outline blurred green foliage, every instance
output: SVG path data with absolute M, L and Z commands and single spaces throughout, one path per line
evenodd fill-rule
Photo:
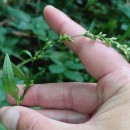
M 2 71 L 3 59 L 6 52 L 11 55 L 11 59 L 15 64 L 19 64 L 26 61 L 27 57 L 21 55 L 20 51 L 26 49 L 32 52 L 32 53 L 40 48 L 44 44 L 47 39 L 56 39 L 57 35 L 49 28 L 44 19 L 42 13 L 43 13 L 43 9 L 46 5 L 50 4 L 56 7 L 64 12 L 68 15 L 74 20 L 93 33 L 96 34 L 100 32 L 106 33 L 108 37 L 113 37 L 111 36 L 117 37 L 119 42 L 130 46 L 130 2 L 127 0 L 83 0 L 69 0 L 65 2 L 61 0 L 43 0 L 45 1 L 39 0 L 0 0 L 0 78 L 2 77 Z M 57 82 L 65 82 L 74 81 L 85 82 L 83 81 L 92 82 L 97 81 L 89 75 L 84 68 L 79 59 L 76 55 L 63 44 L 61 44 L 47 50 L 46 50 L 41 60 L 35 63 L 35 68 L 34 73 L 41 71 L 44 66 L 46 68 L 44 72 L 36 81 L 36 83 Z M 7 104 L 2 88 L 2 84 L 0 79 L 0 108 L 1 107 Z M 27 73 L 30 66 L 28 62 L 22 69 Z M 0 124 L 0 130 L 4 130 L 4 129 Z

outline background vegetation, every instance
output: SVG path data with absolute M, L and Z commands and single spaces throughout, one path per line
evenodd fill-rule
M 130 46 L 130 1 L 128 0 L 69 0 L 65 2 L 61 0 L 4 0 L 0 0 L 0 78 L 2 77 L 2 70 L 3 60 L 5 53 L 10 53 L 11 59 L 16 65 L 26 61 L 27 57 L 20 54 L 21 50 L 27 49 L 33 53 L 35 51 L 40 48 L 44 44 L 47 39 L 56 39 L 57 35 L 49 28 L 44 19 L 42 13 L 43 9 L 46 5 L 50 4 L 58 8 L 64 12 L 80 24 L 93 33 L 96 34 L 100 32 L 106 33 L 109 38 L 113 36 L 117 37 L 119 42 Z M 46 50 L 44 54 L 40 60 L 35 64 L 35 69 L 34 73 L 40 71 L 44 67 L 46 68 L 44 72 L 40 75 L 36 81 L 36 83 L 57 82 L 67 82 L 71 81 L 88 82 L 95 82 L 96 80 L 89 75 L 85 70 L 77 56 L 63 44 L 61 44 Z M 7 105 L 2 87 L 2 83 L 0 79 L 0 107 Z M 25 72 L 29 71 L 30 64 L 29 63 L 22 68 Z M 0 126 L 0 130 L 5 130 L 1 124 Z

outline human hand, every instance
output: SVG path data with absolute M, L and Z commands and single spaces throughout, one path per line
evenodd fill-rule
M 28 108 L 18 106 L 10 107 L 5 107 L 0 110 L 0 118 L 8 130 L 72 130 L 129 130 L 130 116 L 130 67 L 128 63 L 124 60 L 122 56 L 118 54 L 115 50 L 110 47 L 106 46 L 99 41 L 95 43 L 95 42 L 91 40 L 84 37 L 75 38 L 75 43 L 64 42 L 69 47 L 79 56 L 87 71 L 99 81 L 96 83 L 56 83 L 40 85 L 35 85 L 31 87 L 28 91 L 22 104 L 22 105 L 27 106 L 39 106 L 44 107 L 47 109 L 34 111 Z M 61 34 L 67 33 L 72 36 L 84 33 L 86 30 L 77 24 L 60 11 L 51 6 L 47 6 L 44 10 L 46 20 L 50 26 L 56 33 Z M 8 99 L 10 103 L 14 103 L 9 97 Z

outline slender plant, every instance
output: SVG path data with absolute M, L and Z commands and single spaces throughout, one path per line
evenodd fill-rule
M 42 57 L 44 51 L 47 49 L 65 41 L 74 42 L 73 38 L 74 39 L 76 37 L 83 36 L 91 39 L 95 41 L 100 40 L 102 41 L 102 43 L 108 46 L 116 46 L 116 48 L 120 50 L 125 54 L 126 58 L 129 58 L 130 54 L 130 49 L 127 45 L 123 45 L 118 42 L 117 43 L 117 38 L 113 37 L 111 38 L 107 38 L 106 35 L 101 32 L 99 34 L 95 35 L 92 34 L 88 31 L 83 34 L 75 36 L 70 36 L 66 34 L 60 35 L 58 39 L 54 41 L 50 40 L 48 40 L 42 48 L 34 53 L 34 55 L 32 55 L 32 53 L 27 50 L 23 50 L 22 53 L 24 53 L 29 56 L 29 59 L 28 59 L 24 62 L 17 66 L 13 64 L 10 60 L 9 56 L 7 53 L 5 56 L 3 67 L 3 87 L 6 93 L 7 93 L 10 95 L 15 99 L 16 99 L 16 104 L 19 105 L 24 98 L 24 95 L 25 97 L 27 91 L 32 84 L 34 84 L 34 82 L 37 76 L 42 73 L 45 69 L 43 67 L 43 70 L 34 75 L 33 74 L 33 66 L 34 62 L 41 58 L 41 55 Z M 23 81 L 24 87 L 24 92 L 21 94 L 20 95 L 19 90 L 16 84 L 15 77 Z M 25 75 L 23 71 L 20 68 L 20 67 L 29 62 L 31 62 L 31 64 L 30 71 L 28 75 Z

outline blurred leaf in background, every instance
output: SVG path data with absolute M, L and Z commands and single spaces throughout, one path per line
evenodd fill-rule
M 6 130 L 6 129 L 0 122 L 0 130 Z
M 1 77 L 0 77 L 0 108 L 4 106 L 5 106 L 9 105 L 5 99 L 5 94 L 3 89 L 2 88 L 2 82 Z M 2 124 L 0 122 L 0 130 L 6 130 Z M 0 70 L 0 76 L 1 76 L 1 72 Z

